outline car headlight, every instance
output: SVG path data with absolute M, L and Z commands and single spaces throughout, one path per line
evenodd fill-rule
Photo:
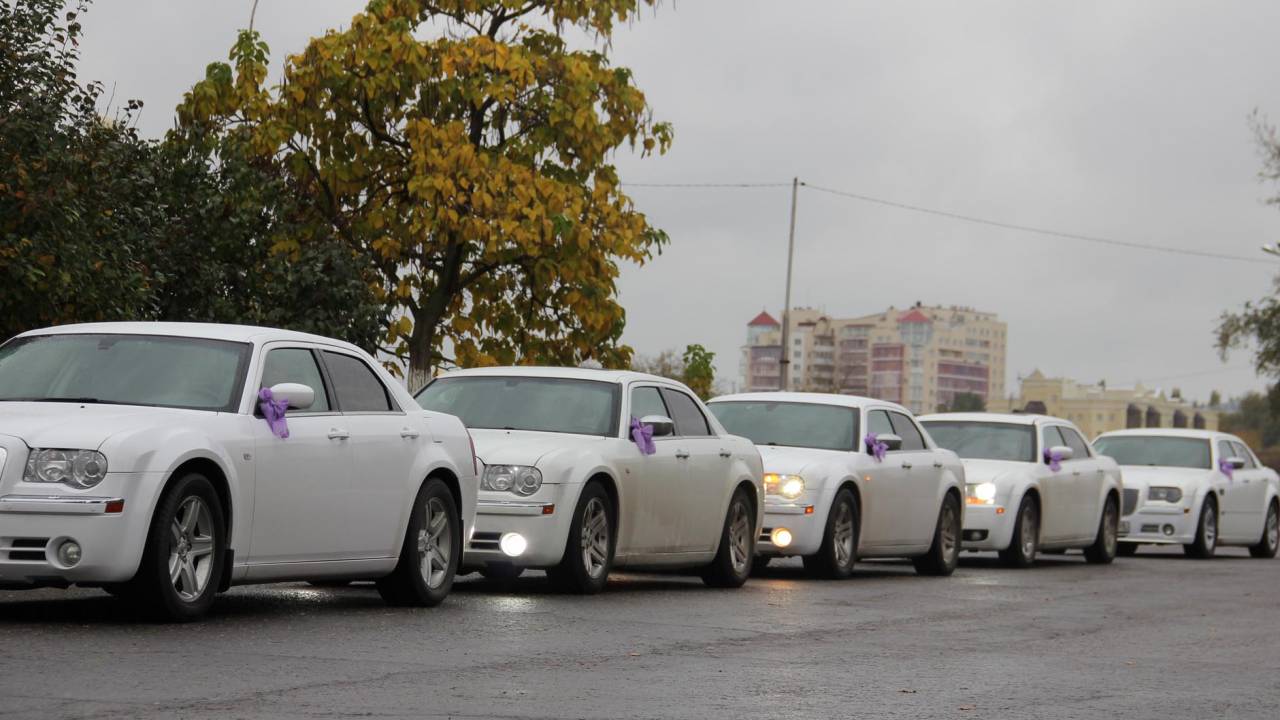
M 966 485 L 966 500 L 967 504 L 989 505 L 993 504 L 998 490 L 994 482 L 984 482 L 982 483 L 970 484 Z
M 541 472 L 536 468 L 531 466 L 509 465 L 492 465 L 486 467 L 480 483 L 481 489 L 502 492 L 510 492 L 517 495 L 526 496 L 532 495 L 540 489 L 543 481 Z
M 1164 501 L 1171 503 L 1177 503 L 1182 499 L 1183 495 L 1182 490 L 1176 487 L 1169 487 L 1153 486 L 1148 489 L 1148 500 Z
M 38 483 L 58 483 L 81 489 L 91 488 L 99 484 L 105 477 L 107 470 L 107 459 L 102 453 L 92 450 L 56 449 L 32 449 L 29 455 L 24 474 L 24 481 Z
M 798 498 L 805 491 L 805 483 L 802 477 L 797 475 L 770 473 L 764 475 L 766 495 L 778 495 L 790 500 Z

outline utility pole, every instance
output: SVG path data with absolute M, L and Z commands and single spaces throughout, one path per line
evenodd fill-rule
M 781 375 L 780 390 L 788 392 L 790 375 L 789 370 L 791 353 L 790 344 L 790 322 L 792 271 L 794 248 L 797 198 L 799 181 L 798 177 L 793 179 L 790 218 L 790 226 L 785 291 L 784 309 L 782 319 L 780 371 Z

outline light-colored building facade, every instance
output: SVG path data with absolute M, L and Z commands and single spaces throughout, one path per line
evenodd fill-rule
M 1114 387 L 1103 384 L 1084 384 L 1065 378 L 1047 376 L 1036 370 L 1021 380 L 1019 392 L 1016 396 L 992 402 L 991 410 L 1034 412 L 1060 417 L 1075 422 L 1089 439 L 1108 431 L 1128 428 L 1151 427 L 1218 429 L 1219 413 L 1213 409 L 1186 401 L 1180 397 L 1168 396 L 1161 390 L 1144 388 L 1141 384 L 1130 387 Z
M 949 408 L 958 394 L 975 394 L 985 402 L 1004 397 L 1007 326 L 994 315 L 963 307 L 932 307 L 918 304 L 907 309 L 890 308 L 882 313 L 852 318 L 833 318 L 814 308 L 793 308 L 790 319 L 788 390 L 827 392 L 862 395 L 898 402 L 917 413 Z M 748 324 L 747 344 L 742 347 L 739 382 L 744 391 L 780 390 L 781 386 L 781 323 L 764 311 Z

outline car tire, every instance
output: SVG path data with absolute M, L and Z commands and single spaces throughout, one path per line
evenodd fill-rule
M 740 488 L 733 494 L 725 517 L 717 553 L 711 564 L 703 570 L 702 579 L 707 586 L 720 588 L 738 588 L 744 584 L 752 572 L 757 531 L 755 524 L 755 509 L 746 491 Z
M 852 575 L 856 558 L 859 533 L 859 516 L 856 498 L 848 488 L 843 488 L 836 494 L 829 511 L 821 546 L 817 553 L 802 557 L 806 572 L 812 576 L 829 579 L 845 579 Z
M 487 580 L 499 582 L 508 582 L 513 581 L 521 576 L 526 568 L 509 563 L 491 563 L 479 569 L 479 574 Z
M 1263 534 L 1259 542 L 1249 548 L 1250 555 L 1255 558 L 1275 558 L 1280 547 L 1280 504 L 1273 500 L 1269 507 L 1264 524 Z
M 960 549 L 961 517 L 959 502 L 954 494 L 948 493 L 940 509 L 930 550 L 924 555 L 911 559 L 918 574 L 930 576 L 949 576 L 954 572 L 958 564 Z
M 376 586 L 381 597 L 391 606 L 433 607 L 440 604 L 451 590 L 463 552 L 460 518 L 453 492 L 444 481 L 438 478 L 430 478 L 419 490 L 415 498 L 396 567 L 390 574 L 378 580 Z
M 1139 543 L 1121 542 L 1117 546 L 1117 555 L 1121 557 L 1131 557 L 1135 555 L 1139 547 Z
M 136 576 L 125 586 L 108 589 L 115 595 L 136 600 L 147 614 L 164 621 L 187 622 L 196 620 L 206 614 L 215 600 L 226 562 L 227 532 L 222 504 L 210 481 L 203 474 L 192 472 L 179 477 L 164 492 L 153 514 L 144 551 Z
M 546 571 L 553 585 L 563 592 L 587 595 L 600 593 L 606 585 L 612 566 L 616 544 L 616 513 L 608 494 L 599 482 L 591 482 L 585 486 L 577 502 L 561 562 Z
M 1086 561 L 1091 564 L 1109 564 L 1113 562 L 1118 553 L 1119 513 L 1118 499 L 1110 494 L 1106 500 L 1094 542 L 1083 550 Z
M 1217 505 L 1214 495 L 1209 495 L 1202 504 L 1194 542 L 1183 545 L 1186 556 L 1199 559 L 1210 559 L 1215 554 L 1218 534 L 1217 529 L 1218 524 Z
M 1029 495 L 1024 495 L 1020 503 L 1009 547 L 998 552 L 1000 560 L 1007 566 L 1013 568 L 1026 568 L 1034 565 L 1039 543 L 1040 521 L 1039 506 L 1035 498 Z

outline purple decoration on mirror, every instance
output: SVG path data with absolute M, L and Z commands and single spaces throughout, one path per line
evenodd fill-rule
M 639 419 L 633 417 L 631 420 L 631 437 L 640 450 L 643 455 L 653 455 L 656 451 L 656 447 L 653 440 L 653 426 L 641 423 Z
M 1222 459 L 1219 463 L 1219 470 L 1230 479 L 1233 479 L 1234 468 L 1228 460 Z
M 883 460 L 888 449 L 888 445 L 886 443 L 879 441 L 876 433 L 869 433 L 863 438 L 868 451 L 872 453 L 875 458 L 878 462 Z
M 259 406 L 273 434 L 282 439 L 290 437 L 285 416 L 288 408 L 288 400 L 275 400 L 271 388 L 260 388 L 259 397 Z
M 1063 459 L 1062 454 L 1055 452 L 1050 448 L 1046 448 L 1044 451 L 1044 459 L 1049 465 L 1052 471 L 1056 472 L 1061 469 L 1061 463 Z

